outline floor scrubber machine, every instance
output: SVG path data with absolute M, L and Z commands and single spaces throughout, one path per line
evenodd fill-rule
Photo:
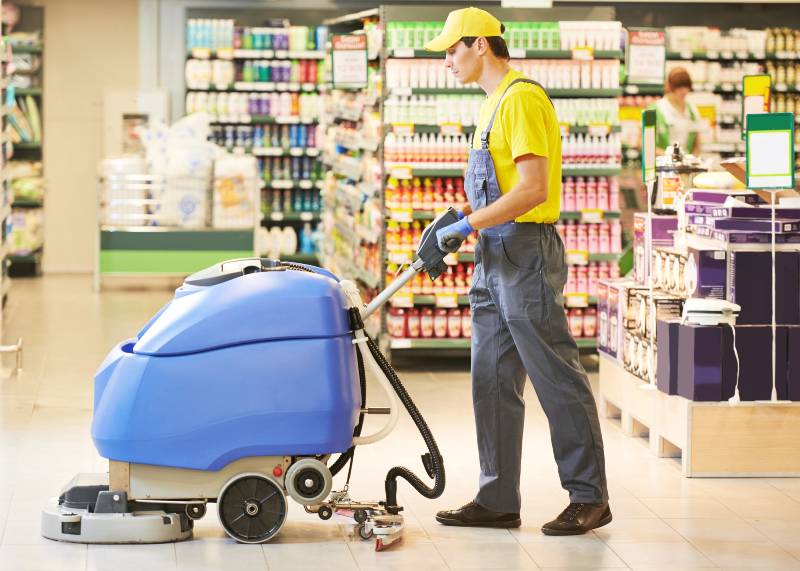
M 91 434 L 99 454 L 110 461 L 108 474 L 79 474 L 42 509 L 42 535 L 50 539 L 78 543 L 156 543 L 180 541 L 191 537 L 194 521 L 205 516 L 208 503 L 216 503 L 221 526 L 229 536 L 243 543 L 263 543 L 278 534 L 287 519 L 287 496 L 326 521 L 337 511 L 353 516 L 362 539 L 376 538 L 376 550 L 396 542 L 403 534 L 403 519 L 397 499 L 397 478 L 403 478 L 425 497 L 438 498 L 445 488 L 444 462 L 428 426 L 386 359 L 364 329 L 364 321 L 416 274 L 425 270 L 433 281 L 446 270 L 445 255 L 437 247 L 435 231 L 458 220 L 452 208 L 438 217 L 423 233 L 415 263 L 365 307 L 353 282 L 340 280 L 324 269 L 270 259 L 241 259 L 221 263 L 188 277 L 172 299 L 136 336 L 115 346 L 95 375 L 94 413 Z M 355 447 L 380 441 L 394 429 L 399 416 L 398 398 L 410 415 L 429 449 L 421 458 L 426 472 L 435 482 L 431 488 L 407 468 L 393 467 L 385 478 L 385 499 L 365 502 L 351 500 L 347 485 L 340 492 L 331 492 L 333 476 L 353 461 Z M 367 408 L 365 367 L 369 368 L 389 396 L 390 407 Z M 388 414 L 388 422 L 373 435 L 361 435 L 366 414 Z

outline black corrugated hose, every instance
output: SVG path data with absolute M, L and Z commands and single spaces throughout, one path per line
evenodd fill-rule
M 385 483 L 386 499 L 386 508 L 389 513 L 396 514 L 400 511 L 397 501 L 397 477 L 403 478 L 423 496 L 430 499 L 439 498 L 445 489 L 445 473 L 443 460 L 435 440 L 427 424 L 403 386 L 396 373 L 373 340 L 367 335 L 369 349 L 384 373 L 419 430 L 428 448 L 430 461 L 432 466 L 426 465 L 425 468 L 429 475 L 435 478 L 434 486 L 430 488 L 417 476 L 405 467 L 393 467 L 387 474 Z M 424 465 L 427 454 L 423 458 Z

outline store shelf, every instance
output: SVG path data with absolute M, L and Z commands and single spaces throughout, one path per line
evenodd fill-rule
M 529 50 L 525 50 L 517 48 L 509 48 L 509 54 L 512 59 L 572 59 L 572 52 L 569 50 L 549 50 L 543 49 Z M 388 51 L 388 56 L 394 58 L 435 59 L 444 59 L 442 52 L 432 52 L 422 49 L 394 49 Z M 594 52 L 594 59 L 621 59 L 623 55 L 622 51 L 616 50 L 607 51 L 599 50 Z
M 578 211 L 570 212 L 562 211 L 560 214 L 560 219 L 565 220 L 580 220 L 582 217 L 582 212 Z M 602 219 L 619 219 L 621 215 L 621 211 L 602 211 Z
M 296 148 L 284 149 L 280 147 L 259 147 L 255 148 L 233 147 L 227 151 L 233 154 L 250 154 L 261 157 L 300 157 L 304 156 L 315 157 L 320 153 L 319 149 L 313 148 Z
M 12 143 L 14 149 L 41 149 L 43 143 L 39 142 L 21 142 L 17 143 Z
M 667 60 L 698 60 L 721 61 L 758 61 L 768 59 L 774 59 L 767 56 L 774 55 L 774 54 L 759 53 L 742 51 L 738 52 L 730 51 L 715 51 L 693 51 L 667 52 Z
M 43 202 L 39 200 L 23 199 L 19 198 L 14 200 L 11 206 L 15 208 L 20 207 L 39 207 L 43 206 Z
M 466 339 L 434 338 L 407 338 L 405 339 L 393 338 L 390 344 L 391 350 L 406 349 L 471 349 L 471 339 L 467 338 Z
M 412 177 L 462 177 L 467 163 L 453 163 L 454 166 L 418 167 L 412 164 L 390 163 L 386 163 L 385 166 L 391 177 L 391 169 L 397 169 L 410 168 Z
M 250 82 L 238 81 L 235 83 L 189 83 L 185 86 L 187 91 L 244 91 L 248 92 L 257 91 L 265 93 L 270 93 L 274 91 L 281 92 L 286 91 L 294 93 L 301 92 L 327 91 L 326 84 L 310 83 L 285 82 L 263 81 L 254 81 Z
M 597 349 L 597 338 L 576 338 L 575 340 L 577 345 L 579 349 Z
M 11 45 L 12 53 L 16 54 L 31 53 L 42 53 L 42 45 Z
M 442 132 L 442 127 L 439 125 L 413 124 L 413 133 L 419 133 L 423 134 L 430 133 L 435 133 L 437 134 Z M 462 133 L 474 133 L 477 127 L 473 126 L 463 126 L 460 127 Z M 392 131 L 392 124 L 386 124 L 386 131 L 387 133 Z M 454 133 L 445 133 L 449 135 Z
M 27 95 L 38 96 L 42 94 L 42 88 L 15 88 L 15 95 Z
M 217 119 L 211 121 L 212 124 L 306 124 L 316 124 L 319 122 L 317 118 L 310 117 L 290 116 L 279 116 L 275 117 L 266 115 L 243 115 L 239 116 L 217 116 Z
M 263 223 L 286 221 L 301 221 L 305 222 L 318 221 L 320 218 L 320 212 L 273 212 L 264 215 L 262 222 Z
M 581 97 L 581 98 L 602 97 L 615 97 L 623 94 L 623 88 L 595 89 L 555 89 L 545 88 L 548 95 L 552 98 Z M 398 87 L 391 89 L 391 93 L 398 96 L 421 95 L 456 94 L 473 94 L 486 95 L 482 89 L 470 88 L 422 88 Z
M 621 173 L 621 169 L 620 165 L 615 167 L 601 168 L 562 168 L 562 176 L 611 176 L 618 175 Z
M 279 260 L 286 262 L 293 262 L 310 264 L 314 264 L 318 263 L 318 258 L 317 254 L 307 254 L 298 253 L 294 254 L 283 254 L 279 256 Z
M 267 183 L 262 181 L 261 188 L 263 189 L 286 190 L 309 190 L 313 188 L 321 188 L 325 185 L 323 181 L 316 181 L 304 180 L 300 181 L 286 180 L 272 180 Z
M 663 94 L 664 90 L 663 85 L 625 85 L 622 89 L 624 94 L 634 95 L 638 94 L 645 95 L 658 95 Z
M 204 48 L 199 48 L 198 51 L 187 51 L 187 57 L 194 59 L 232 59 L 244 59 L 248 60 L 253 59 L 322 59 L 326 56 L 324 51 L 310 50 L 295 51 L 291 50 L 283 50 L 263 49 L 259 50 L 251 49 L 235 49 L 225 48 L 214 53 L 202 54 L 199 52 Z M 221 55 L 224 49 L 225 55 Z
M 588 134 L 590 131 L 590 126 L 584 125 L 568 125 L 569 134 Z M 617 133 L 621 132 L 621 125 L 610 125 L 608 130 L 612 133 Z
M 436 301 L 436 295 L 424 295 L 414 294 L 413 301 L 415 305 L 435 305 Z M 457 299 L 458 305 L 469 305 L 469 297 L 466 295 L 459 295 Z
M 27 255 L 8 255 L 6 259 L 13 263 L 19 263 L 17 264 L 28 263 L 39 263 L 41 259 L 42 252 L 38 251 Z

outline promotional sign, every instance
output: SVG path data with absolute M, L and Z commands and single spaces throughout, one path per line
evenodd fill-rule
M 332 36 L 332 83 L 334 89 L 361 89 L 367 87 L 368 69 L 367 40 L 365 35 L 346 34 Z
M 746 137 L 747 146 L 746 165 L 746 184 L 748 189 L 794 189 L 794 115 L 790 113 L 781 113 L 765 114 L 749 114 Z
M 652 109 L 642 111 L 642 162 L 643 182 L 646 184 L 655 180 L 656 176 L 655 165 L 656 167 L 656 111 Z
M 742 91 L 743 95 L 742 102 L 742 112 L 741 133 L 742 139 L 745 139 L 747 128 L 747 116 L 751 114 L 761 114 L 770 112 L 771 76 L 767 75 L 756 75 L 752 76 L 744 76 Z
M 663 85 L 665 81 L 666 49 L 666 33 L 665 29 L 641 28 L 630 28 L 626 59 L 628 78 L 627 83 L 634 84 Z

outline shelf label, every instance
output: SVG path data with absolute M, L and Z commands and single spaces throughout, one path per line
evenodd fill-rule
M 216 56 L 218 59 L 231 60 L 234 58 L 234 53 L 232 48 L 219 48 L 216 52 Z
M 442 308 L 454 308 L 458 307 L 458 298 L 457 294 L 441 293 L 437 293 L 435 296 L 435 306 Z
M 300 215 L 300 220 L 308 222 L 313 220 L 313 213 L 311 212 L 301 212 Z
M 366 88 L 368 80 L 368 68 L 367 39 L 365 35 L 347 34 L 331 36 L 331 76 L 333 85 L 338 88 Z
M 571 55 L 572 60 L 584 61 L 589 61 L 594 60 L 594 55 L 593 48 L 589 47 L 577 47 L 572 48 Z
M 295 124 L 299 123 L 299 116 L 279 116 L 275 118 L 275 123 L 286 124 Z
M 390 219 L 394 221 L 401 222 L 413 222 L 413 209 L 409 208 L 391 208 L 390 211 Z
M 210 59 L 211 53 L 209 48 L 203 47 L 195 47 L 192 51 L 192 57 L 195 59 Z
M 752 53 L 753 59 L 759 59 L 761 60 L 766 59 L 766 52 L 762 51 L 757 51 Z
M 293 189 L 294 185 L 293 181 L 289 180 L 273 180 L 270 186 L 274 189 Z
M 270 215 L 270 219 L 273 221 L 282 221 L 284 220 L 284 216 L 283 212 L 272 212 Z
M 299 117 L 299 122 L 305 124 L 310 124 L 314 123 L 314 117 L 308 116 L 303 116 Z
M 578 307 L 582 308 L 588 306 L 588 294 L 584 293 L 573 293 L 565 295 L 565 303 L 567 307 Z
M 412 179 L 412 168 L 409 166 L 394 166 L 390 168 L 390 177 L 398 179 L 402 179 L 406 180 L 408 179 Z
M 450 134 L 448 135 L 457 134 L 462 134 L 462 125 L 459 123 L 445 123 L 440 125 L 440 134 Z
M 255 148 L 252 153 L 257 156 L 283 156 L 283 149 L 279 147 L 267 147 L 265 148 Z
M 275 50 L 274 53 L 274 57 L 278 59 L 287 59 L 288 57 L 288 51 L 286 50 Z
M 233 147 L 232 152 L 232 154 L 239 155 L 244 155 L 245 153 L 245 148 L 240 146 L 238 147 Z
M 289 91 L 293 91 L 295 92 L 300 91 L 301 87 L 300 83 L 295 83 L 294 82 L 286 84 L 286 89 Z
M 605 123 L 596 123 L 588 125 L 588 134 L 595 136 L 603 136 L 607 135 L 611 132 L 611 128 L 609 124 Z
M 724 51 L 720 53 L 721 60 L 722 59 L 733 59 L 734 55 L 732 51 Z
M 571 265 L 588 265 L 588 251 L 581 251 L 573 250 L 571 251 L 567 251 L 566 254 L 567 263 Z
M 409 292 L 400 292 L 391 297 L 391 305 L 394 307 L 409 308 L 414 307 L 414 294 Z
M 517 59 L 526 59 L 526 53 L 525 49 L 517 48 L 509 48 L 508 50 L 510 58 Z
M 303 91 L 315 91 L 316 89 L 316 84 L 314 83 L 303 83 L 301 87 Z
M 639 93 L 639 89 L 637 85 L 626 85 L 625 88 L 625 93 L 628 94 L 637 94 Z
M 415 54 L 414 53 L 414 49 L 393 49 L 393 56 L 397 58 L 413 58 Z
M 444 261 L 447 265 L 457 265 L 458 262 L 457 253 L 450 253 L 445 256 Z
M 559 127 L 561 136 L 564 136 L 569 135 L 570 131 L 570 125 L 565 123 L 559 123 Z
M 239 123 L 251 123 L 253 118 L 249 115 L 240 115 L 236 117 L 236 121 L 237 119 Z
M 298 184 L 299 188 L 304 189 L 311 189 L 312 187 L 312 182 L 309 180 L 302 180 L 298 182 Z
M 412 346 L 412 339 L 400 339 L 396 338 L 391 340 L 391 349 L 410 349 Z
M 414 124 L 397 124 L 392 124 L 392 133 L 396 135 L 400 134 L 401 135 L 410 134 L 414 134 Z
M 388 258 L 390 262 L 397 264 L 401 264 L 410 263 L 412 260 L 412 251 L 403 251 L 402 250 L 398 251 L 388 252 Z
M 193 82 L 187 82 L 187 89 L 202 90 L 206 90 L 210 89 L 211 84 L 206 81 L 197 81 Z
M 599 209 L 585 209 L 581 211 L 581 215 L 580 220 L 585 223 L 599 223 L 603 221 L 603 211 Z
M 306 155 L 310 157 L 314 157 L 319 155 L 319 149 L 315 148 L 307 148 L 306 150 L 305 148 L 306 154 Z
M 774 84 L 775 91 L 782 92 L 786 92 L 788 88 L 787 84 L 783 83 L 779 84 Z
M 710 50 L 706 52 L 706 55 L 707 59 L 712 60 L 719 59 L 719 55 L 718 51 Z
M 666 62 L 666 30 L 650 28 L 629 28 L 628 41 L 625 60 L 628 73 L 628 82 L 632 84 L 663 85 L 666 78 L 665 66 Z
M 796 52 L 792 51 L 777 51 L 779 52 L 775 52 L 776 58 L 779 59 L 795 59 L 796 55 Z
M 688 50 L 684 50 L 686 51 L 681 51 L 680 54 L 681 59 L 691 60 L 693 57 L 693 52 Z
M 304 148 L 290 148 L 289 154 L 296 157 L 299 156 L 303 156 L 304 152 Z
M 734 87 L 732 83 L 723 83 L 721 86 L 722 91 L 730 92 L 734 90 Z

